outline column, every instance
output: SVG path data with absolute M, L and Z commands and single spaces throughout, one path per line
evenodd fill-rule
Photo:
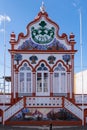
M 36 94 L 36 74 L 37 73 L 33 72 L 32 79 L 32 96 L 35 96 Z
M 72 61 L 72 65 L 71 78 L 71 90 L 72 96 L 71 94 L 70 98 L 74 98 L 74 55 L 72 55 L 72 59 L 71 63 Z
M 67 95 L 69 99 L 70 97 L 70 96 L 71 90 L 70 92 L 71 88 L 71 83 L 70 72 L 67 72 Z
M 49 78 L 50 82 L 50 96 L 53 96 L 53 72 L 50 72 L 50 78 L 49 76 L 50 80 Z
M 14 91 L 14 54 L 11 54 L 11 102 L 14 103 L 14 99 L 13 101 L 14 97 L 14 93 L 13 95 Z

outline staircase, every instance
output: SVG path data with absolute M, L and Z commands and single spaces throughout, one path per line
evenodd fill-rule
M 3 112 L 3 122 L 4 122 L 10 118 L 22 109 L 23 109 L 24 105 L 24 99 L 22 97 L 22 99 L 12 106 L 7 109 Z
M 4 123 L 13 116 L 20 111 L 25 107 L 30 107 L 28 105 L 30 98 L 29 101 L 27 97 L 25 97 L 23 98 L 12 106 L 7 109 L 3 112 L 3 121 Z M 83 120 L 83 116 L 84 114 L 81 108 L 80 108 L 76 105 L 66 98 L 64 97 L 65 98 L 61 97 L 61 108 L 62 107 L 66 109 L 78 118 L 79 118 L 81 122 Z M 58 107 L 56 104 L 56 108 L 59 108 L 60 105 L 58 103 Z M 45 107 L 49 107 L 49 106 L 45 105 L 47 106 L 44 106 Z M 59 97 L 58 101 L 60 101 L 59 99 L 60 99 L 60 97 Z M 41 105 L 37 107 L 40 107 L 41 109 L 41 106 Z M 35 107 L 34 105 L 33 107 Z M 51 105 L 50 108 L 51 107 L 52 107 Z M 37 97 L 36 98 L 37 100 Z M 57 103 L 57 100 L 56 101 Z M 27 105 L 24 105 L 25 104 Z M 43 105 L 42 107 L 43 108 Z
M 82 109 L 80 108 L 76 105 L 70 101 L 68 99 L 64 98 L 64 108 L 65 108 L 77 117 L 82 120 L 83 118 L 83 114 L 85 113 L 82 113 Z

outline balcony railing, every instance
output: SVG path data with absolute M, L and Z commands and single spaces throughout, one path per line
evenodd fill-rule
M 6 94 L 0 94 L 0 104 L 10 104 L 11 102 L 11 95 L 9 94 L 10 95 Z
M 76 94 L 75 97 L 75 103 L 78 104 L 83 104 L 81 103 L 86 104 L 87 104 L 87 94 L 81 95 L 83 94 Z
M 26 107 L 62 107 L 62 97 L 26 97 Z

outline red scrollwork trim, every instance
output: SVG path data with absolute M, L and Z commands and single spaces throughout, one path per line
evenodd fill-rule
M 62 65 L 66 68 L 67 72 L 70 72 L 70 68 L 68 68 L 68 67 L 62 60 L 58 60 L 52 68 L 52 72 L 54 70 L 55 66 L 57 66 L 58 63 L 62 63 Z
M 35 67 L 35 72 L 37 68 L 41 63 L 45 63 L 45 64 L 49 69 L 49 73 L 51 70 L 51 68 L 49 64 L 44 60 L 40 60 L 36 66 Z
M 20 65 L 16 68 L 18 72 L 20 67 L 21 67 L 24 62 L 28 63 L 28 64 L 31 68 L 33 72 L 34 68 L 33 67 L 28 60 L 24 60 L 20 63 L 22 64 L 18 64 Z

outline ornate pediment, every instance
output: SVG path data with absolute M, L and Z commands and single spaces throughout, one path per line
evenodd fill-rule
M 47 12 L 46 14 L 45 9 L 43 5 L 42 5 L 41 9 L 41 13 L 40 11 L 37 16 L 33 21 L 28 24 L 26 28 L 27 30 L 27 34 L 25 35 L 22 33 L 21 32 L 18 36 L 18 38 L 16 42 L 15 34 L 12 33 L 11 35 L 11 39 L 10 43 L 13 44 L 14 42 L 14 49 L 23 50 L 55 50 L 53 51 L 58 50 L 71 50 L 72 47 L 72 49 L 75 47 L 73 47 L 75 43 L 74 39 L 74 35 L 72 33 L 69 38 L 71 40 L 68 40 L 68 36 L 64 33 L 60 36 L 59 33 L 59 26 L 53 21 L 49 18 Z

